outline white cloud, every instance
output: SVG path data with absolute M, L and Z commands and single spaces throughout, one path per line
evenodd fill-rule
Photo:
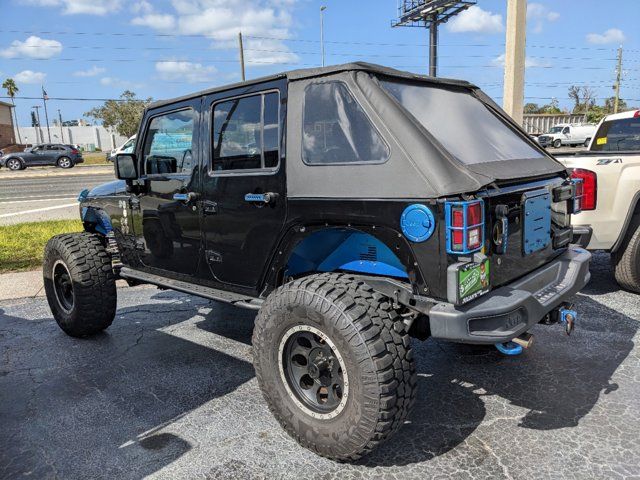
M 215 67 L 211 66 L 205 66 L 200 63 L 194 63 L 186 61 L 168 60 L 164 61 L 156 62 L 155 67 L 156 71 L 160 74 L 160 78 L 167 81 L 178 81 L 190 83 L 201 83 L 212 82 L 217 71 Z
M 19 83 L 32 84 L 36 84 L 41 83 L 45 80 L 46 74 L 42 72 L 37 72 L 30 70 L 24 70 L 14 75 L 15 81 Z
M 503 19 L 501 14 L 495 14 L 474 5 L 453 18 L 448 24 L 448 30 L 454 33 L 464 33 L 466 32 L 484 34 L 492 34 L 499 33 L 504 31 Z
M 589 43 L 598 44 L 623 43 L 626 38 L 622 30 L 615 28 L 611 28 L 604 32 L 603 34 L 591 33 L 586 36 L 586 38 Z
M 139 26 L 146 26 L 164 33 L 173 33 L 187 35 L 201 35 L 214 41 L 213 48 L 224 49 L 237 49 L 237 34 L 241 31 L 245 38 L 245 60 L 250 64 L 293 63 L 298 61 L 298 57 L 278 38 L 290 38 L 293 21 L 290 12 L 291 6 L 298 0 L 236 0 L 231 8 L 228 1 L 216 0 L 172 0 L 173 12 L 160 12 L 152 9 L 132 19 L 131 24 Z M 252 37 L 271 37 L 269 38 L 250 38 Z
M 144 84 L 131 82 L 131 81 L 124 80 L 116 77 L 104 77 L 100 79 L 100 84 L 106 87 L 112 87 L 122 89 L 135 89 L 144 87 Z
M 534 57 L 525 57 L 525 68 L 548 68 L 552 67 L 552 63 L 543 61 L 538 58 Z M 504 67 L 505 63 L 505 54 L 502 54 L 492 60 L 491 63 L 492 65 L 497 66 Z
M 149 27 L 153 29 L 164 31 L 169 31 L 175 29 L 175 19 L 172 15 L 168 14 L 156 14 L 150 13 L 137 17 L 133 18 L 131 22 L 132 25 Z
M 119 11 L 122 4 L 122 0 L 21 0 L 21 3 L 28 5 L 47 7 L 62 7 L 61 14 L 68 15 L 82 14 L 103 16 L 107 14 Z
M 47 59 L 60 54 L 63 48 L 61 43 L 59 41 L 43 39 L 37 36 L 29 36 L 24 42 L 19 40 L 14 40 L 9 47 L 0 51 L 0 57 L 8 58 L 25 57 L 39 59 Z
M 145 0 L 140 0 L 142 1 L 135 2 L 131 5 L 130 6 L 131 13 L 132 12 L 137 14 L 141 13 L 145 14 L 146 13 L 150 13 L 154 10 L 152 4 Z
M 105 68 L 96 66 L 97 65 L 93 65 L 92 67 L 86 70 L 75 71 L 72 75 L 79 77 L 93 77 L 105 72 L 106 70 Z
M 529 3 L 527 9 L 527 20 L 532 27 L 534 33 L 542 33 L 545 23 L 556 22 L 560 17 L 560 13 L 551 10 L 543 4 L 537 3 Z

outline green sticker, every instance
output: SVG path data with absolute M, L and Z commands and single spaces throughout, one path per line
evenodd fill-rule
M 470 263 L 462 266 L 458 272 L 458 281 L 459 297 L 461 302 L 469 301 L 489 291 L 489 260 L 487 259 L 480 263 Z

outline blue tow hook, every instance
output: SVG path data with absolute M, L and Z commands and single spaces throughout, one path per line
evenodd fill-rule
M 574 328 L 577 317 L 578 319 L 577 311 L 570 308 L 561 307 L 559 311 L 559 320 L 564 327 L 566 335 L 570 335 Z
M 523 351 L 523 347 L 514 342 L 510 341 L 508 342 L 500 343 L 496 343 L 495 346 L 502 354 L 511 356 L 520 355 Z

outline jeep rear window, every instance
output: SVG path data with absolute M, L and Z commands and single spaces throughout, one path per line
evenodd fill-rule
M 478 99 L 471 94 L 463 91 L 425 85 L 419 85 L 383 80 L 381 84 L 421 125 L 455 157 L 462 163 L 469 164 L 521 159 L 544 158 L 543 154 L 530 145 Z
M 330 82 L 311 84 L 306 87 L 304 94 L 303 133 L 303 148 L 302 155 L 304 163 L 312 165 L 372 163 L 384 163 L 390 154 L 388 148 L 362 109 L 343 82 Z
M 635 151 L 640 150 L 640 117 L 629 118 L 607 121 L 603 122 L 596 133 L 595 138 L 591 146 L 591 151 Z

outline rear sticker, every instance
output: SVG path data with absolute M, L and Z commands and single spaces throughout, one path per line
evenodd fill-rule
M 489 292 L 489 260 L 486 259 L 480 263 L 474 262 L 463 265 L 458 271 L 458 280 L 459 298 L 462 304 Z
M 607 137 L 603 137 L 601 138 L 597 138 L 596 141 L 597 145 L 603 145 L 607 144 Z

